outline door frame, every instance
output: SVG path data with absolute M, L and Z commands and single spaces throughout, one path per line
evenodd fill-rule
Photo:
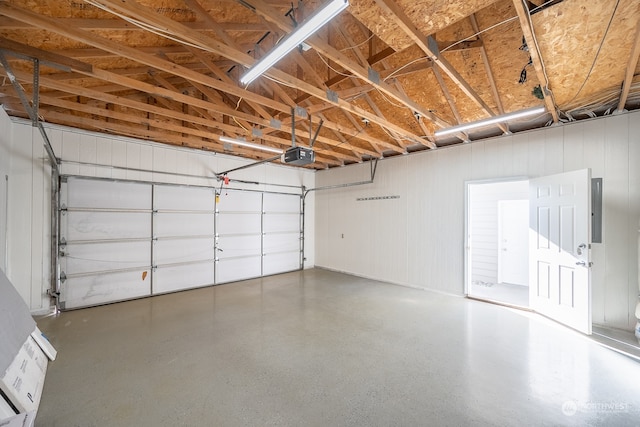
M 472 276 L 471 272 L 473 255 L 471 249 L 470 232 L 471 234 L 471 223 L 470 221 L 472 216 L 471 195 L 471 186 L 503 183 L 514 182 L 528 182 L 530 178 L 527 176 L 515 176 L 511 177 L 504 177 L 465 181 L 464 206 L 464 270 L 463 274 L 464 286 L 464 295 L 468 298 L 471 285 Z

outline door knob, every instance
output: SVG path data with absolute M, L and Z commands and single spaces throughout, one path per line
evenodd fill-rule
M 575 264 L 579 266 L 591 267 L 593 264 L 592 262 L 588 262 L 588 263 L 584 261 L 579 261 L 575 263 Z

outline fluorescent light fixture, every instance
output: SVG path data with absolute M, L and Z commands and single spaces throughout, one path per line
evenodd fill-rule
M 224 142 L 249 148 L 262 150 L 275 153 L 282 154 L 283 150 L 272 147 L 262 145 L 249 142 L 239 139 L 231 138 L 224 136 L 220 136 L 219 139 L 222 142 Z
M 457 133 L 472 129 L 491 125 L 529 116 L 543 113 L 546 111 L 545 107 L 536 107 L 518 111 L 473 122 L 459 125 L 435 131 L 435 136 L 438 137 Z
M 250 83 L 274 65 L 292 50 L 304 42 L 310 36 L 337 15 L 349 5 L 348 0 L 331 0 L 328 4 L 314 13 L 298 27 L 249 69 L 240 79 L 241 84 L 245 85 Z

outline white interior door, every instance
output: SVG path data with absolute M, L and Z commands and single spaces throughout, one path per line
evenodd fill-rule
M 529 260 L 528 254 L 529 250 L 528 243 L 529 204 L 528 200 L 500 200 L 498 204 L 498 282 L 512 284 L 527 286 L 529 278 L 528 276 Z
M 530 206 L 529 225 L 530 264 L 529 273 L 530 306 L 533 310 L 586 334 L 591 334 L 591 326 L 590 241 L 591 218 L 590 213 L 590 170 L 586 169 L 555 175 L 530 180 Z

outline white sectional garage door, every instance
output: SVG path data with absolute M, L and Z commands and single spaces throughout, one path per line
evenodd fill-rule
M 301 201 L 298 195 L 263 193 L 263 275 L 269 275 L 299 269 L 301 264 Z
M 211 188 L 158 185 L 154 185 L 153 202 L 153 264 L 154 268 L 152 293 L 158 294 L 214 284 L 214 257 L 215 250 L 214 231 L 215 191 Z
M 262 210 L 262 193 L 255 192 L 235 191 L 222 191 L 217 205 L 216 222 L 217 255 L 216 278 L 216 283 L 222 283 L 257 277 L 262 274 L 261 264 L 262 258 L 262 230 L 261 226 Z
M 61 272 L 61 308 L 76 308 L 151 295 L 151 241 L 152 219 L 151 208 L 152 188 L 150 184 L 69 178 L 61 187 L 61 238 L 59 263 Z
M 68 309 L 90 306 L 291 271 L 301 268 L 301 207 L 299 195 L 235 190 L 223 190 L 216 203 L 216 192 L 214 188 L 103 180 L 68 176 L 61 188 L 60 273 L 61 308 Z

